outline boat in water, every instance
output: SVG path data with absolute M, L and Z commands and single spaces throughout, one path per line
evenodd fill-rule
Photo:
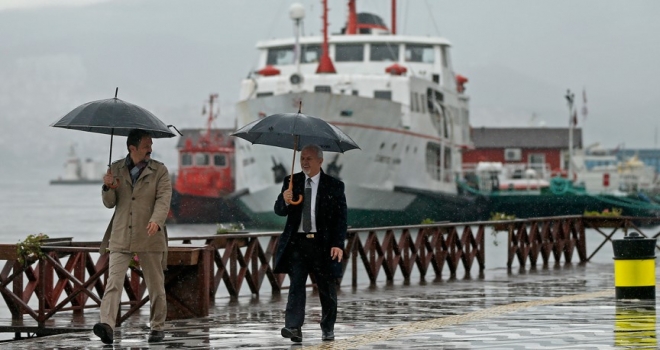
M 619 215 L 637 217 L 660 217 L 660 206 L 641 191 L 646 183 L 647 170 L 632 160 L 621 162 L 605 153 L 587 151 L 578 153 L 573 157 L 575 174 L 571 180 L 566 171 L 558 174 L 549 170 L 548 163 L 541 167 L 536 163 L 520 163 L 480 162 L 475 165 L 463 168 L 465 172 L 460 183 L 463 191 L 481 198 L 490 215 L 510 215 L 520 218 L 591 214 L 598 213 L 619 213 Z
M 107 169 L 107 165 L 97 161 L 88 158 L 83 161 L 80 157 L 77 156 L 75 149 L 75 145 L 71 145 L 67 159 L 64 165 L 64 175 L 60 176 L 56 179 L 49 180 L 51 185 L 91 185 L 89 184 L 99 185 L 103 183 L 103 177 Z
M 306 36 L 299 34 L 305 11 L 301 5 L 293 4 L 289 12 L 297 28 L 294 37 L 258 42 L 259 69 L 242 81 L 237 109 L 237 125 L 242 126 L 271 114 L 297 111 L 301 102 L 303 113 L 319 117 L 341 129 L 360 146 L 361 151 L 324 154 L 323 171 L 344 181 L 348 207 L 348 226 L 359 227 L 418 224 L 425 220 L 442 221 L 467 221 L 480 219 L 484 214 L 474 197 L 460 194 L 456 181 L 461 169 L 461 150 L 470 147 L 469 97 L 465 92 L 466 79 L 453 70 L 450 54 L 450 42 L 442 37 L 414 36 L 397 34 L 395 19 L 389 29 L 379 16 L 369 13 L 357 13 L 355 0 L 348 2 L 348 20 L 341 33 L 329 35 L 327 21 L 327 2 L 323 1 L 323 36 Z M 282 187 L 283 178 L 288 175 L 287 164 L 291 164 L 291 150 L 253 144 L 237 138 L 236 143 L 236 202 L 257 227 L 281 227 L 285 219 L 274 214 L 273 205 Z M 300 171 L 297 158 L 294 171 Z
M 214 103 L 218 95 L 212 94 L 208 102 L 208 111 L 203 113 L 207 118 L 207 127 L 203 129 L 183 129 L 181 137 L 177 145 L 179 155 L 178 170 L 173 183 L 173 193 L 170 211 L 168 215 L 168 222 L 185 223 L 217 223 L 244 222 L 249 220 L 240 211 L 228 196 L 235 191 L 234 146 L 234 138 L 229 136 L 235 129 L 222 129 L 212 128 L 212 124 L 218 115 L 214 111 Z

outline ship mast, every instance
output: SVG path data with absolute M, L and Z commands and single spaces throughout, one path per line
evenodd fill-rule
M 316 73 L 318 74 L 323 73 L 328 73 L 332 74 L 336 73 L 335 68 L 329 55 L 328 32 L 328 13 L 327 0 L 322 0 L 323 6 L 323 38 L 322 51 Z
M 391 34 L 394 35 L 396 34 L 396 0 L 392 0 L 391 5 Z
M 208 142 L 210 140 L 212 123 L 215 118 L 213 114 L 213 105 L 214 101 L 218 98 L 218 94 L 210 94 L 209 101 L 209 109 L 207 123 L 207 128 L 205 138 Z

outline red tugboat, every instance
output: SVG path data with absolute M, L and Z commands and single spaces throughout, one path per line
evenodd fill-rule
M 212 124 L 217 115 L 214 115 L 214 103 L 219 95 L 211 94 L 208 103 L 208 116 L 206 129 L 182 129 L 183 136 L 177 145 L 179 153 L 178 173 L 174 182 L 171 206 L 168 218 L 168 222 L 185 223 L 201 223 L 244 222 L 249 221 L 240 211 L 227 196 L 235 191 L 234 141 L 230 134 L 235 130 L 231 129 L 213 129 Z

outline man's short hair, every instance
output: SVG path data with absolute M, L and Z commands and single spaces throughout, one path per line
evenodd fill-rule
M 129 133 L 126 143 L 127 147 L 130 153 L 129 145 L 130 146 L 132 145 L 138 148 L 142 138 L 146 136 L 150 136 L 150 133 L 144 130 L 140 129 L 132 129 Z
M 323 159 L 323 152 L 320 146 L 319 146 L 315 144 L 310 144 L 305 146 L 301 149 L 301 153 L 303 150 L 310 149 L 316 151 L 317 156 L 319 159 Z

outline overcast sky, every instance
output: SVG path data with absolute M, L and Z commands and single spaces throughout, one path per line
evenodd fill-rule
M 287 13 L 291 0 L 234 0 L 210 1 L 126 0 L 92 1 L 0 0 L 0 119 L 4 125 L 0 138 L 0 161 L 13 163 L 16 159 L 52 166 L 57 172 L 65 160 L 68 142 L 76 141 L 81 157 L 106 158 L 110 140 L 107 136 L 52 128 L 47 126 L 83 102 L 112 97 L 118 85 L 120 98 L 151 110 L 165 122 L 180 127 L 203 127 L 202 106 L 210 93 L 220 93 L 222 119 L 218 126 L 232 126 L 233 107 L 237 100 L 240 80 L 256 67 L 255 41 L 291 35 L 293 27 Z M 567 88 L 575 91 L 580 109 L 582 105 L 582 90 L 586 88 L 589 114 L 585 121 L 581 116 L 578 127 L 584 127 L 585 144 L 599 142 L 607 148 L 623 143 L 628 148 L 655 148 L 660 102 L 656 95 L 660 90 L 660 48 L 657 37 L 660 32 L 660 1 L 564 0 L 533 1 L 521 0 L 446 1 L 442 0 L 398 0 L 398 32 L 413 35 L 442 35 L 452 42 L 452 58 L 456 72 L 468 77 L 467 93 L 471 96 L 471 122 L 473 126 L 568 126 L 568 110 L 564 96 Z M 320 33 L 320 0 L 303 0 L 306 11 L 305 33 Z M 389 0 L 357 0 L 358 11 L 374 12 L 390 23 Z M 338 32 L 345 22 L 346 0 L 330 0 L 330 32 Z M 157 140 L 154 147 L 158 157 L 176 166 L 175 140 Z M 118 157 L 124 150 L 122 137 L 114 149 Z

